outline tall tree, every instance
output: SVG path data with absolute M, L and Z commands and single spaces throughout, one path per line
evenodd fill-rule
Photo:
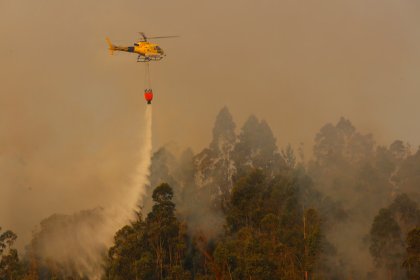
M 392 213 L 394 218 L 400 227 L 402 232 L 405 236 L 408 232 L 410 230 L 416 226 L 420 224 L 420 211 L 416 202 L 409 198 L 407 194 L 403 193 L 395 197 L 394 201 L 388 208 Z
M 114 246 L 110 248 L 107 267 L 107 279 L 190 279 L 190 273 L 184 269 L 184 263 L 186 247 L 186 230 L 184 225 L 179 222 L 175 215 L 175 205 L 172 201 L 173 197 L 173 190 L 168 184 L 163 183 L 154 189 L 152 197 L 154 202 L 152 210 L 144 221 L 139 213 L 137 221 L 130 225 L 126 226 L 116 233 Z
M 196 177 L 197 185 L 201 188 L 211 188 L 210 192 L 213 196 L 222 195 L 222 202 L 225 202 L 232 188 L 233 183 L 232 179 L 236 172 L 236 170 L 232 158 L 232 154 L 236 141 L 235 127 L 236 126 L 230 113 L 227 107 L 223 107 L 217 116 L 213 130 L 213 137 L 209 147 L 205 149 L 194 157 L 194 160 L 196 168 Z
M 20 276 L 21 272 L 18 254 L 17 250 L 12 247 L 18 236 L 12 231 L 8 230 L 2 233 L 0 227 L 0 280 L 12 280 L 16 279 Z
M 406 242 L 407 244 L 406 253 L 406 258 L 402 266 L 406 269 L 408 278 L 411 280 L 420 279 L 420 227 L 417 227 L 413 229 L 408 233 Z
M 382 208 L 374 219 L 370 233 L 370 245 L 369 249 L 377 267 L 380 268 L 385 268 L 387 272 L 387 279 L 398 279 L 393 277 L 398 277 L 403 253 L 403 242 L 401 234 L 401 230 L 398 224 L 394 219 L 391 210 Z
M 253 115 L 251 115 L 244 124 L 239 135 L 238 140 L 239 140 L 235 147 L 233 154 L 237 170 L 237 178 L 239 178 L 253 169 L 262 169 L 271 176 L 278 174 L 285 166 L 284 161 L 278 151 L 275 138 L 268 124 L 264 120 L 260 121 Z
M 266 179 L 262 171 L 256 170 L 247 176 L 242 178 L 235 186 L 232 192 L 230 204 L 230 207 L 227 214 L 227 220 L 229 228 L 233 233 L 243 227 L 248 227 L 257 226 L 261 218 L 261 198 L 267 186 Z
M 304 215 L 304 243 L 304 258 L 305 276 L 305 280 L 311 279 L 315 268 L 315 264 L 316 264 L 322 249 L 321 246 L 321 221 L 318 212 L 314 209 L 306 209 Z
M 174 239 L 178 236 L 179 224 L 175 216 L 175 205 L 172 201 L 173 196 L 173 192 L 169 185 L 165 183 L 163 183 L 156 188 L 153 193 L 153 200 L 155 204 L 147 217 L 146 222 L 148 226 L 147 238 L 153 250 L 155 260 L 158 272 L 158 279 L 163 279 L 168 273 L 168 269 L 166 266 L 167 261 L 172 264 L 172 260 L 174 252 L 172 247 Z

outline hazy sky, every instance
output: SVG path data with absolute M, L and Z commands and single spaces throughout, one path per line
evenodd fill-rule
M 123 53 L 112 56 L 108 54 L 105 37 L 109 36 L 115 43 L 131 45 L 138 37 L 137 31 L 143 31 L 151 36 L 180 34 L 181 38 L 158 41 L 168 57 L 151 65 L 154 93 L 154 148 L 176 141 L 181 147 L 192 146 L 196 153 L 209 143 L 215 116 L 224 105 L 229 107 L 239 127 L 251 113 L 266 120 L 271 126 L 280 146 L 302 142 L 310 149 L 315 133 L 327 122 L 335 122 L 342 116 L 349 118 L 361 132 L 372 132 L 379 144 L 387 144 L 397 138 L 410 142 L 415 149 L 420 143 L 420 96 L 420 2 L 416 0 L 307 0 L 209 1 L 187 0 L 172 1 L 46 0 L 0 0 L 0 210 L 0 226 L 26 231 L 42 218 L 57 211 L 66 213 L 103 204 L 113 196 L 106 191 L 126 183 L 136 161 L 133 155 L 139 144 L 137 137 L 144 110 L 144 65 L 136 62 L 136 55 Z

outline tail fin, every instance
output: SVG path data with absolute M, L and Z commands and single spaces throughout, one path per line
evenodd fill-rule
M 115 45 L 112 44 L 111 40 L 107 37 L 106 36 L 106 40 L 109 46 L 109 51 L 112 56 L 113 54 L 113 53 L 115 49 Z

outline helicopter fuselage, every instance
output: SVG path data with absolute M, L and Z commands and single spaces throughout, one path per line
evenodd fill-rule
M 160 56 L 165 55 L 163 51 L 157 44 L 153 44 L 148 42 L 143 42 L 139 41 L 141 42 L 134 43 L 134 46 L 126 47 L 127 48 L 127 52 L 132 52 L 146 56 L 152 56 L 157 55 L 155 56 Z
M 139 59 L 144 59 L 147 61 L 154 60 L 158 60 L 162 59 L 165 55 L 163 50 L 156 44 L 151 43 L 146 41 L 140 41 L 136 42 L 133 46 L 120 46 L 114 45 L 110 42 L 108 38 L 107 37 L 107 42 L 108 40 L 110 54 L 113 54 L 114 51 L 121 51 L 125 52 L 136 53 L 139 55 Z

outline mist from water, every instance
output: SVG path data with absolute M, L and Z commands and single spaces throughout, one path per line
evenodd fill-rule
M 100 279 L 103 273 L 104 257 L 108 249 L 112 244 L 115 233 L 134 219 L 139 205 L 142 201 L 145 194 L 145 188 L 149 180 L 152 146 L 152 106 L 147 106 L 145 113 L 145 127 L 140 130 L 139 137 L 141 141 L 137 156 L 138 164 L 127 187 L 115 186 L 122 189 L 115 192 L 117 195 L 110 205 L 106 205 L 93 209 L 81 211 L 71 215 L 65 215 L 55 214 L 41 222 L 41 231 L 34 235 L 33 249 L 43 264 L 55 263 L 61 267 L 65 274 L 70 275 L 75 272 L 81 277 L 86 276 L 90 279 Z

